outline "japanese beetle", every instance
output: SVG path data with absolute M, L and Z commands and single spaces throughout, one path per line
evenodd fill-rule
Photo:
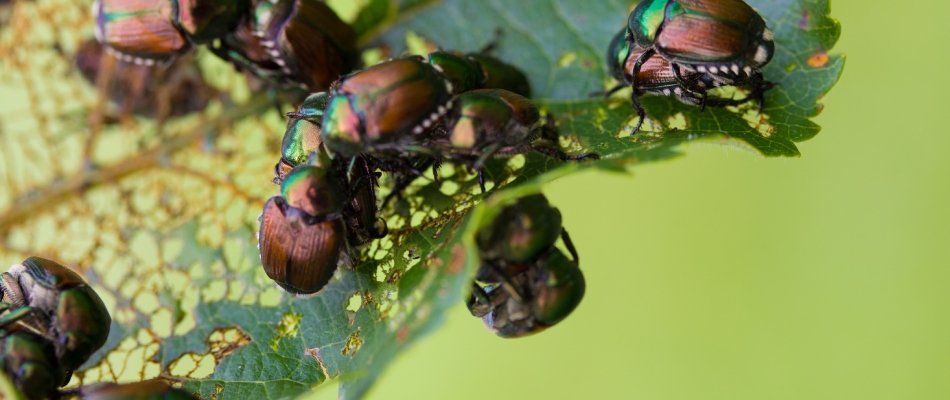
M 418 143 L 418 137 L 432 128 L 452 106 L 451 96 L 453 92 L 452 83 L 434 68 L 415 57 L 388 61 L 352 74 L 343 78 L 331 87 L 331 97 L 322 122 L 323 142 L 332 153 L 350 157 L 363 153 L 371 153 L 378 158 L 389 152 L 391 159 L 400 159 L 408 146 Z
M 3 294 L 3 301 L 8 302 L 16 308 L 29 306 L 36 309 L 42 321 L 38 323 L 43 326 L 55 346 L 55 354 L 60 364 L 69 371 L 73 371 L 80 367 L 88 358 L 106 342 L 111 326 L 111 317 L 98 295 L 77 273 L 53 261 L 37 257 L 30 257 L 19 264 L 12 266 L 9 271 L 0 275 L 0 290 Z
M 388 229 L 384 220 L 380 219 L 377 198 L 377 190 L 379 173 L 375 172 L 375 167 L 370 158 L 363 156 L 357 156 L 348 163 L 347 178 L 351 199 L 344 208 L 343 215 L 347 222 L 349 243 L 355 246 L 386 236 Z
M 212 51 L 221 57 L 232 62 L 239 69 L 246 70 L 262 78 L 286 86 L 299 86 L 313 92 L 325 90 L 338 78 L 356 69 L 360 63 L 355 31 L 338 17 L 334 11 L 322 2 L 314 0 L 276 0 L 272 1 L 258 1 L 253 9 L 234 31 L 223 38 L 219 46 L 212 47 Z
M 636 59 L 631 68 L 623 68 L 631 86 L 638 89 L 641 69 L 656 53 L 669 62 L 671 71 L 681 90 L 699 92 L 701 97 L 705 99 L 705 90 L 710 82 L 717 86 L 730 85 L 751 87 L 755 95 L 759 96 L 770 86 L 763 80 L 761 70 L 771 59 L 774 53 L 773 35 L 760 15 L 742 0 L 646 0 L 639 3 L 629 16 L 625 36 L 628 44 L 644 50 Z M 640 119 L 635 131 L 639 129 L 645 114 L 638 100 L 638 90 L 632 90 L 631 99 Z M 688 79 L 694 72 L 706 76 L 695 85 L 691 84 Z M 610 55 L 617 54 L 612 43 Z M 616 62 L 617 67 L 626 65 Z
M 551 206 L 543 195 L 537 194 L 520 198 L 514 205 L 506 207 L 493 219 L 492 223 L 479 230 L 476 239 L 479 248 L 480 258 L 487 260 L 502 260 L 512 263 L 524 263 L 536 258 L 539 254 L 555 244 L 562 232 L 562 217 L 559 210 Z M 484 281 L 490 278 L 480 274 L 479 279 Z M 487 273 L 495 270 L 489 268 L 481 272 Z
M 289 120 L 282 140 L 281 151 L 281 160 L 275 167 L 275 176 L 274 183 L 280 184 L 286 176 L 294 167 L 307 163 L 312 153 L 321 149 L 322 145 L 322 135 L 321 126 L 323 115 L 328 99 L 328 94 L 324 92 L 312 94 L 306 98 L 296 112 L 287 113 Z
M 217 91 L 205 82 L 193 59 L 188 57 L 175 60 L 167 68 L 134 64 L 106 55 L 103 46 L 97 41 L 93 39 L 82 42 L 75 55 L 75 64 L 85 79 L 97 87 L 105 99 L 115 104 L 119 109 L 118 118 L 122 119 L 134 114 L 161 120 L 203 110 L 211 99 L 217 95 Z
M 462 93 L 477 89 L 504 89 L 526 97 L 531 95 L 530 85 L 526 76 L 518 69 L 494 57 L 481 53 L 462 54 L 454 52 L 438 51 L 427 55 L 428 62 L 451 81 L 456 93 Z
M 22 393 L 29 399 L 44 399 L 53 397 L 57 388 L 67 383 L 66 378 L 68 374 L 57 361 L 54 354 L 55 349 L 52 343 L 38 335 L 25 332 L 16 332 L 14 333 L 4 333 L 0 339 L 0 364 L 3 368 L 3 372 L 8 376 Z
M 560 212 L 549 204 L 543 195 L 538 194 L 521 198 L 514 204 L 503 209 L 490 224 L 480 229 L 476 237 L 482 264 L 475 279 L 487 285 L 483 287 L 476 283 L 472 284 L 472 295 L 468 302 L 469 311 L 474 315 L 481 318 L 488 329 L 502 337 L 519 337 L 539 332 L 564 320 L 577 306 L 585 294 L 585 282 L 578 265 L 578 256 L 569 236 L 562 226 Z M 569 259 L 554 245 L 559 236 L 574 259 Z
M 82 388 L 81 395 L 84 400 L 198 400 L 198 398 L 185 390 L 171 387 L 168 383 L 159 379 L 154 379 L 145 381 L 123 384 L 104 383 Z
M 768 83 L 760 80 L 761 75 L 733 78 L 730 82 L 715 75 L 688 70 L 680 70 L 678 77 L 672 63 L 661 55 L 655 54 L 644 61 L 640 58 L 648 49 L 634 46 L 627 42 L 625 31 L 621 31 L 614 37 L 608 50 L 607 61 L 612 76 L 622 83 L 607 93 L 611 93 L 630 85 L 636 93 L 632 98 L 634 107 L 642 121 L 645 112 L 639 101 L 639 96 L 647 93 L 668 96 L 672 95 L 685 104 L 701 106 L 721 106 L 738 105 L 751 100 L 761 100 L 763 92 L 772 86 Z M 708 97 L 706 90 L 727 84 L 750 88 L 753 92 L 742 99 L 727 99 L 719 97 Z M 639 60 L 642 63 L 636 77 L 632 76 Z
M 551 247 L 529 265 L 526 271 L 508 281 L 518 286 L 522 292 L 518 294 L 504 284 L 490 284 L 484 288 L 482 296 L 488 299 L 488 303 L 480 303 L 476 295 L 469 302 L 469 307 L 474 316 L 480 317 L 487 328 L 498 336 L 506 338 L 516 338 L 538 333 L 560 322 L 573 312 L 583 299 L 586 287 L 584 277 L 575 260 L 568 259 L 557 247 Z M 481 304 L 491 305 L 486 310 Z
M 343 208 L 344 189 L 341 183 L 327 169 L 308 165 L 301 165 L 294 169 L 281 184 L 282 196 L 276 196 L 267 201 L 260 219 L 259 246 L 263 266 L 266 274 L 282 288 L 291 293 L 304 295 L 318 292 L 330 281 L 344 251 L 346 234 L 344 224 L 340 214 Z
M 54 397 L 56 388 L 67 383 L 69 375 L 55 357 L 56 349 L 51 342 L 36 332 L 42 333 L 42 328 L 23 326 L 25 320 L 38 311 L 30 307 L 20 307 L 10 311 L 14 306 L 8 303 L 0 303 L 0 312 L 4 313 L 0 319 L 0 366 L 5 374 L 28 399 L 42 399 Z
M 556 143 L 558 134 L 550 118 L 547 124 L 542 124 L 540 111 L 535 104 L 528 99 L 515 93 L 501 89 L 483 89 L 466 92 L 455 98 L 455 106 L 444 119 L 445 139 L 433 142 L 433 146 L 439 147 L 442 156 L 449 159 L 459 159 L 467 161 L 479 174 L 479 182 L 484 192 L 484 164 L 490 158 L 498 156 L 507 157 L 536 150 L 548 156 L 564 161 L 568 160 L 597 159 L 598 155 L 590 153 L 575 155 L 569 155 L 555 147 L 539 144 L 531 144 L 535 139 L 544 138 Z
M 770 61 L 774 53 L 773 36 L 760 15 L 742 0 L 646 0 L 639 3 L 629 16 L 627 27 L 627 41 L 647 50 L 641 58 L 645 61 L 655 53 L 659 54 L 675 65 L 699 72 L 728 77 L 750 76 L 757 73 Z
M 340 157 L 329 159 L 322 145 L 320 125 L 328 94 L 322 92 L 308 96 L 296 112 L 287 113 L 290 118 L 282 143 L 281 159 L 275 167 L 274 183 L 281 184 L 291 170 L 297 166 L 307 164 L 327 168 L 345 184 L 347 193 L 351 199 L 345 206 L 342 213 L 347 223 L 350 243 L 356 245 L 385 236 L 387 230 L 385 224 L 378 217 L 376 190 L 378 174 L 371 159 L 363 156 L 357 156 L 349 159 Z
M 98 40 L 109 49 L 116 52 L 122 60 L 139 64 L 151 65 L 173 59 L 187 52 L 196 44 L 208 43 L 232 31 L 249 9 L 249 0 L 155 0 L 151 1 L 117 0 L 95 0 L 92 10 L 96 21 L 95 33 Z

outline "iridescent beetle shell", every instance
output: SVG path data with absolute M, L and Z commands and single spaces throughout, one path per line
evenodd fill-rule
M 306 164 L 312 153 L 319 150 L 322 145 L 322 135 L 321 126 L 323 114 L 323 110 L 326 106 L 328 96 L 326 91 L 309 95 L 295 113 L 290 113 L 287 125 L 281 145 L 281 159 L 275 168 L 275 183 L 280 184 L 291 170 L 298 165 Z
M 428 63 L 441 73 L 447 77 L 452 84 L 455 91 L 459 93 L 463 93 L 471 90 L 483 88 L 482 86 L 486 79 L 485 75 L 481 68 L 474 60 L 459 53 L 443 51 L 437 51 L 427 55 L 427 59 Z
M 453 52 L 440 51 L 427 54 L 428 62 L 448 78 L 452 83 L 456 93 L 462 93 L 478 89 L 503 89 L 527 97 L 531 95 L 530 85 L 525 74 L 516 68 L 494 57 L 479 53 L 462 54 Z
M 342 214 L 346 220 L 349 244 L 359 245 L 373 239 L 385 236 L 386 231 L 385 224 L 379 220 L 376 194 L 377 178 L 373 165 L 368 158 L 360 156 L 350 159 L 344 158 L 328 159 L 322 146 L 322 134 L 320 125 L 328 98 L 327 93 L 322 92 L 309 95 L 296 112 L 288 113 L 289 119 L 282 145 L 282 156 L 280 161 L 275 167 L 275 183 L 282 183 L 291 170 L 300 165 L 308 164 L 328 168 L 344 178 L 347 185 L 345 192 L 352 195 L 352 200 L 344 206 Z
M 115 51 L 124 60 L 148 65 L 173 59 L 187 52 L 196 44 L 206 43 L 231 31 L 247 11 L 249 5 L 247 0 L 220 1 L 214 0 L 96 0 L 93 6 L 93 13 L 97 22 L 95 31 L 97 39 L 108 48 Z
M 544 251 L 553 246 L 561 234 L 562 228 L 562 218 L 559 210 L 551 206 L 543 195 L 538 194 L 522 197 L 514 204 L 503 209 L 491 223 L 479 230 L 477 238 L 480 254 L 483 259 L 499 259 L 511 263 L 524 263 L 536 258 Z
M 683 90 L 676 78 L 669 61 L 661 56 L 655 54 L 643 63 L 636 79 L 638 90 L 650 93 L 668 95 L 679 89 L 677 94 Z M 628 76 L 632 74 L 637 60 L 647 49 L 630 45 L 626 40 L 625 31 L 621 31 L 613 39 L 608 50 L 607 61 L 612 76 L 617 80 L 626 81 Z M 696 72 L 683 71 L 683 78 L 689 84 L 697 85 L 705 74 Z
M 153 379 L 146 381 L 122 384 L 104 383 L 82 388 L 82 398 L 85 400 L 198 400 L 198 398 L 187 391 L 182 389 L 174 388 L 165 382 L 159 379 Z
M 468 163 L 478 174 L 479 185 L 485 191 L 484 166 L 488 159 L 498 157 L 508 157 L 529 152 L 533 150 L 550 157 L 565 161 L 571 160 L 598 159 L 598 154 L 588 153 L 576 155 L 567 154 L 557 147 L 559 134 L 550 115 L 547 124 L 542 124 L 540 112 L 535 104 L 528 99 L 515 93 L 501 89 L 483 89 L 465 92 L 454 99 L 454 106 L 445 117 L 443 126 L 440 128 L 444 135 L 434 138 L 430 146 L 437 149 L 440 155 L 449 160 L 460 160 Z M 534 143 L 540 137 L 551 144 Z
M 566 231 L 562 228 L 560 212 L 549 204 L 543 194 L 525 196 L 501 211 L 490 223 L 479 230 L 476 237 L 482 264 L 475 278 L 486 286 L 473 283 L 472 296 L 468 302 L 470 312 L 481 319 L 489 330 L 502 337 L 510 338 L 524 336 L 539 332 L 562 321 L 578 306 L 585 293 L 585 280 L 578 266 L 577 253 Z M 554 244 L 560 236 L 574 258 L 569 260 Z
M 84 78 L 99 89 L 104 98 L 114 103 L 119 109 L 118 118 L 128 117 L 133 114 L 160 119 L 181 116 L 204 109 L 212 98 L 217 94 L 217 90 L 208 85 L 202 77 L 197 65 L 192 58 L 187 57 L 176 60 L 166 67 L 139 65 L 127 62 L 105 54 L 104 48 L 97 40 L 91 39 L 80 44 L 75 56 L 75 63 Z
M 97 39 L 108 48 L 121 54 L 123 59 L 130 61 L 134 59 L 146 60 L 151 65 L 157 60 L 164 61 L 180 56 L 192 48 L 192 43 L 185 33 L 177 25 L 179 9 L 176 1 L 128 0 L 96 0 L 92 7 L 97 23 L 95 31 Z
M 552 247 L 548 252 L 541 256 L 538 262 L 544 265 L 540 276 L 534 283 L 534 298 L 532 305 L 534 316 L 539 323 L 548 327 L 559 323 L 574 311 L 584 297 L 586 285 L 583 275 L 575 260 L 568 259 L 561 251 Z
M 17 389 L 31 399 L 41 399 L 55 396 L 56 388 L 67 383 L 69 374 L 57 360 L 55 354 L 56 350 L 52 342 L 36 333 L 43 332 L 44 327 L 26 326 L 35 320 L 36 309 L 25 307 L 14 308 L 10 303 L 2 302 L 0 308 L 0 365 L 3 373 L 13 382 Z
M 230 35 L 223 40 L 223 46 L 217 52 L 233 62 L 240 68 L 246 69 L 263 78 L 280 84 L 301 86 L 313 92 L 325 90 L 337 79 L 357 68 L 360 60 L 354 30 L 339 18 L 333 10 L 322 2 L 310 0 L 259 1 L 250 16 Z
M 391 144 L 403 141 L 414 141 L 413 135 L 420 135 L 437 123 L 451 106 L 452 84 L 432 67 L 416 58 L 402 58 L 382 63 L 350 75 L 333 85 L 330 102 L 327 107 L 322 126 L 324 142 L 330 151 L 349 157 L 362 153 L 380 144 Z
M 478 64 L 481 68 L 485 76 L 485 80 L 482 84 L 482 88 L 486 88 L 503 89 L 525 97 L 531 98 L 531 87 L 527 77 L 523 72 L 511 65 L 504 62 L 497 58 L 478 53 L 466 55 Z
M 268 276 L 284 289 L 295 294 L 312 294 L 322 289 L 331 279 L 344 249 L 345 228 L 339 213 L 343 206 L 343 191 L 339 183 L 325 169 L 303 164 L 293 170 L 281 186 L 283 195 L 271 198 L 265 205 L 260 221 L 259 246 L 264 269 Z
M 625 31 L 621 31 L 614 37 L 609 48 L 607 60 L 612 76 L 625 84 L 636 85 L 635 89 L 639 94 L 646 93 L 668 96 L 672 95 L 685 104 L 718 106 L 735 105 L 754 99 L 755 95 L 737 100 L 710 96 L 704 98 L 703 93 L 708 89 L 725 85 L 749 86 L 756 91 L 767 86 L 758 87 L 754 77 L 738 77 L 727 80 L 716 75 L 683 69 L 678 80 L 670 61 L 657 53 L 643 62 L 635 80 L 631 78 L 637 62 L 646 49 L 631 44 L 626 41 Z
M 702 73 L 708 72 L 715 75 L 736 77 L 749 76 L 759 72 L 771 59 L 774 53 L 774 44 L 772 34 L 759 14 L 742 0 L 645 0 L 638 4 L 628 17 L 627 37 L 630 42 L 641 48 L 651 48 L 671 62 L 679 64 Z
M 51 342 L 35 334 L 22 331 L 18 332 L 0 332 L 0 365 L 8 378 L 16 385 L 17 389 L 29 399 L 43 399 L 55 397 L 57 388 L 67 383 L 68 374 L 56 359 L 55 354 L 55 348 Z
M 583 299 L 586 288 L 584 277 L 576 262 L 569 259 L 556 247 L 551 247 L 543 253 L 521 275 L 508 279 L 522 289 L 527 298 L 519 299 L 508 290 L 504 284 L 491 284 L 484 289 L 490 301 L 490 307 L 479 308 L 474 297 L 468 302 L 473 315 L 480 317 L 485 327 L 500 337 L 509 338 L 523 337 L 540 332 L 562 321 L 574 311 Z
M 111 325 L 111 318 L 101 299 L 89 285 L 75 272 L 53 261 L 37 257 L 30 257 L 1 275 L 2 283 L 3 300 L 17 307 L 29 306 L 34 308 L 45 317 L 47 334 L 53 339 L 56 350 L 56 356 L 62 366 L 70 371 L 76 370 L 96 351 L 105 344 Z
M 527 98 L 506 90 L 496 89 L 484 89 L 466 92 L 458 96 L 455 101 L 455 106 L 446 118 L 446 125 L 449 143 L 457 150 L 471 150 L 479 152 L 486 146 L 496 144 L 507 147 L 525 143 L 541 136 L 541 117 L 537 106 Z M 512 153 L 531 151 L 530 145 Z

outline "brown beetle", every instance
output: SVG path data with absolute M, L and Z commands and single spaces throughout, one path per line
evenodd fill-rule
M 330 281 L 345 249 L 346 230 L 341 215 L 343 204 L 343 187 L 336 178 L 325 169 L 308 165 L 303 165 L 294 169 L 287 177 L 281 186 L 283 196 L 272 197 L 265 205 L 260 221 L 259 244 L 264 271 L 281 287 L 294 294 L 312 294 L 318 292 Z
M 237 26 L 234 32 L 224 37 L 219 47 L 212 48 L 213 52 L 230 61 L 240 69 L 245 69 L 260 77 L 283 85 L 300 86 L 312 92 L 326 90 L 335 80 L 357 68 L 360 61 L 356 41 L 356 34 L 352 27 L 342 21 L 330 7 L 319 1 L 301 0 L 258 1 L 255 10 Z

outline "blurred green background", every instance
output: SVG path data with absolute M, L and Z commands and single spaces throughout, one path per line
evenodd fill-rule
M 369 398 L 380 399 L 644 398 L 648 399 L 950 399 L 950 169 L 947 100 L 950 78 L 947 73 L 950 3 L 936 0 L 910 2 L 835 0 L 831 11 L 843 24 L 843 35 L 834 51 L 848 54 L 844 77 L 825 99 L 825 113 L 815 120 L 825 129 L 814 139 L 801 145 L 802 159 L 764 159 L 730 147 L 702 144 L 685 147 L 686 157 L 634 169 L 635 177 L 588 173 L 560 180 L 545 191 L 560 210 L 581 254 L 589 292 L 572 317 L 543 334 L 507 341 L 493 336 L 460 304 L 443 328 L 402 356 L 389 370 Z M 335 398 L 335 388 L 321 388 L 318 398 Z

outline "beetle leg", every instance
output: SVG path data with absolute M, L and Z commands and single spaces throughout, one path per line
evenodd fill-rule
M 638 122 L 631 134 L 636 134 L 641 127 L 646 116 L 645 110 L 639 100 L 638 88 L 637 83 L 637 78 L 645 62 L 657 52 L 651 47 L 639 56 L 635 64 L 630 78 L 633 89 L 631 93 L 631 102 L 639 118 Z
M 571 239 L 567 231 L 562 226 L 561 233 L 561 237 L 566 247 L 571 254 L 573 258 L 575 263 L 579 263 L 579 257 L 577 252 Z
M 475 161 L 471 167 L 477 172 L 480 187 L 482 193 L 486 193 L 484 173 L 485 163 L 493 156 L 502 149 L 503 145 L 496 142 L 489 146 L 489 148 L 480 155 Z
M 487 55 L 493 52 L 497 47 L 504 34 L 504 32 L 502 28 L 499 27 L 494 30 L 492 40 L 487 43 L 483 48 L 479 50 L 479 54 Z
M 0 327 L 7 327 L 15 323 L 20 321 L 24 318 L 33 314 L 37 310 L 32 307 L 21 307 L 17 309 L 8 313 L 2 317 L 0 317 Z M 9 304 L 6 305 L 9 307 Z
M 441 166 L 443 161 L 443 157 L 439 157 L 433 162 L 432 167 L 432 171 L 434 182 L 437 187 L 441 188 L 442 183 L 441 183 L 438 172 Z
M 533 145 L 532 149 L 549 157 L 558 159 L 562 161 L 576 161 L 590 158 L 595 160 L 601 158 L 597 153 L 585 153 L 577 155 L 570 155 L 553 146 L 543 145 Z M 541 138 L 557 144 L 560 136 L 553 116 L 550 112 L 547 116 L 547 124 L 542 127 Z
M 761 114 L 764 109 L 764 93 L 769 90 L 773 88 L 776 84 L 772 82 L 764 80 L 761 72 L 756 74 L 755 83 L 756 81 L 754 92 L 755 98 L 758 102 L 758 113 Z
M 682 75 L 682 72 L 679 64 L 675 63 L 671 63 L 671 69 L 674 75 L 674 78 L 679 86 L 687 93 L 702 93 L 704 99 L 706 96 L 706 90 L 696 90 L 693 86 L 686 82 Z
M 474 170 L 482 170 L 484 167 L 486 162 L 500 150 L 504 146 L 500 143 L 497 142 L 490 145 L 489 148 L 480 155 L 473 165 Z
M 514 299 L 514 300 L 520 303 L 524 303 L 528 297 L 519 290 L 517 285 L 510 278 L 504 274 L 502 267 L 493 262 L 483 263 L 496 272 L 502 286 L 508 294 L 509 293 Z
M 476 283 L 472 281 L 471 291 L 472 289 L 472 294 L 475 299 L 479 304 L 484 305 L 490 305 L 491 303 L 488 293 L 486 293 L 484 289 Z
M 551 113 L 546 114 L 546 124 L 541 127 L 541 137 L 554 143 L 558 143 L 559 137 L 560 135 L 556 125 L 556 121 Z

